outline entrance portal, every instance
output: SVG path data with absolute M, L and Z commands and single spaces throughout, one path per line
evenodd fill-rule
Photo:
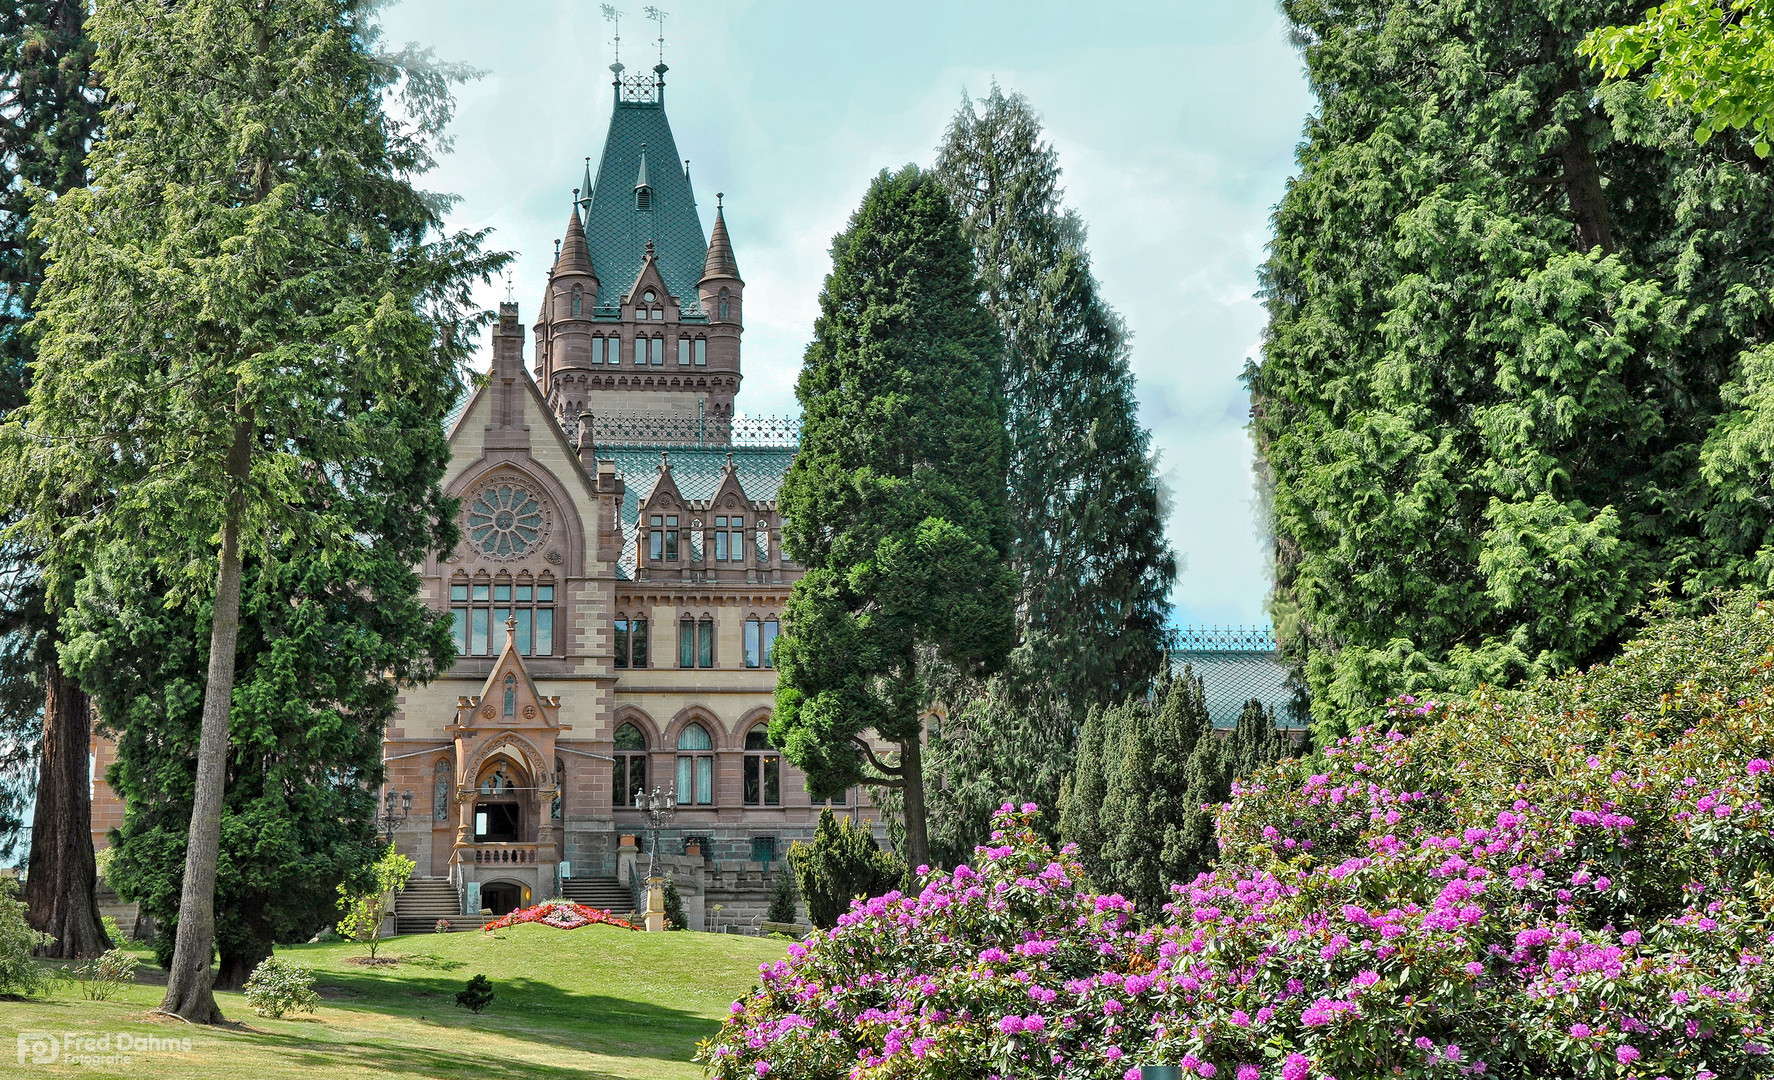
M 491 912 L 494 917 L 501 917 L 515 910 L 520 906 L 522 898 L 522 887 L 508 882 L 484 883 L 481 888 L 482 906 Z

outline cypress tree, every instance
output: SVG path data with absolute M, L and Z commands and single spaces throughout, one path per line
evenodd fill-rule
M 1009 532 L 1005 504 L 1003 408 L 993 375 L 999 337 L 979 301 L 979 284 L 947 195 L 932 175 L 909 166 L 875 178 L 849 225 L 833 242 L 833 268 L 821 292 L 821 311 L 796 390 L 805 413 L 800 447 L 781 490 L 785 551 L 807 568 L 785 607 L 786 628 L 776 647 L 779 680 L 769 740 L 806 771 L 815 800 L 859 783 L 893 788 L 902 800 L 908 863 L 928 864 L 922 739 L 933 664 L 979 677 L 1002 662 L 1011 645 L 1014 578 L 1004 561 Z M 898 748 L 894 763 L 881 759 L 867 740 L 868 732 Z
M 1188 882 L 1211 867 L 1218 850 L 1214 832 L 1215 808 L 1229 799 L 1232 781 L 1295 752 L 1292 743 L 1275 731 L 1273 717 L 1258 701 L 1249 703 L 1233 731 L 1217 733 L 1208 714 L 1202 681 L 1187 667 L 1177 677 L 1163 679 L 1151 699 L 1132 699 L 1107 709 L 1092 712 L 1079 737 L 1077 766 L 1066 787 L 1060 815 L 1063 839 L 1078 846 L 1078 858 L 1098 888 L 1127 896 L 1151 916 L 1169 901 L 1169 886 Z
M 934 170 L 955 201 L 980 277 L 984 300 L 1003 337 L 996 368 L 1006 413 L 1010 561 L 1018 577 L 1016 654 L 1001 675 L 987 682 L 954 686 L 954 711 L 930 744 L 930 770 L 943 781 L 931 794 L 934 836 L 944 861 L 959 859 L 987 837 L 991 815 L 1005 799 L 1056 805 L 1061 781 L 1072 764 L 1076 733 L 1092 707 L 1110 705 L 1134 690 L 1142 691 L 1161 668 L 1176 560 L 1163 534 L 1164 512 L 1148 434 L 1139 424 L 1125 323 L 1099 294 L 1078 215 L 1063 205 L 1058 159 L 1027 99 L 994 86 L 981 102 L 964 101 L 946 133 Z
M 176 946 L 162 1009 L 197 1023 L 219 1021 L 210 968 L 246 557 L 273 544 L 301 545 L 316 559 L 350 565 L 352 553 L 377 537 L 357 532 L 354 501 L 381 497 L 389 515 L 411 515 L 440 544 L 448 539 L 448 505 L 436 485 L 449 455 L 440 423 L 462 387 L 458 372 L 478 321 L 464 313 L 468 287 L 503 261 L 478 253 L 479 236 L 438 237 L 440 201 L 413 188 L 450 113 L 447 84 L 460 71 L 425 67 L 421 56 L 379 57 L 372 6 L 355 0 L 194 0 L 169 7 L 157 0 L 103 0 L 87 24 L 108 96 L 104 135 L 88 158 L 93 184 L 34 206 L 49 266 L 35 306 L 40 345 L 29 398 L 0 431 L 0 479 L 27 514 L 13 535 L 39 546 L 52 591 L 90 567 L 141 564 L 204 620 L 208 643 Z M 377 485 L 396 476 L 409 481 L 391 494 Z
M 23 802 L 35 794 L 25 898 L 30 925 L 55 939 L 42 952 L 60 958 L 92 957 L 108 946 L 95 901 L 96 871 L 90 834 L 90 710 L 88 696 L 61 668 L 53 604 L 25 546 L 5 545 L 0 555 L 11 567 L 0 595 L 0 687 L 0 836 L 17 836 Z M 30 236 L 33 191 L 62 194 L 86 182 L 84 159 L 98 123 L 100 95 L 91 75 L 92 43 L 83 30 L 86 0 L 20 0 L 0 8 L 0 111 L 8 122 L 0 128 L 0 418 L 23 401 L 35 350 L 28 326 L 44 270 L 41 243 Z
M 1314 724 L 1329 736 L 1370 719 L 1388 695 L 1513 682 L 1605 658 L 1660 581 L 1686 606 L 1720 585 L 1766 577 L 1774 563 L 1765 436 L 1743 425 L 1768 397 L 1758 351 L 1774 341 L 1774 191 L 1751 134 L 1723 133 L 1699 146 L 1691 116 L 1666 108 L 1638 83 L 1605 84 L 1576 49 L 1588 30 L 1633 17 L 1643 8 L 1610 0 L 1496 6 L 1469 0 L 1335 4 L 1292 0 L 1283 4 L 1318 102 L 1299 150 L 1299 167 L 1274 215 L 1274 238 L 1263 276 L 1270 319 L 1261 364 L 1249 370 L 1258 447 L 1271 480 L 1276 559 L 1274 614 L 1284 652 L 1311 692 Z M 1740 431 L 1763 448 L 1730 444 Z

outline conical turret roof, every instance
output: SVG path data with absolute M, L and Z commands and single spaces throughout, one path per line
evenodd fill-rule
M 724 212 L 718 201 L 716 218 L 713 224 L 702 276 L 703 281 L 713 278 L 728 278 L 739 280 L 739 275 L 733 250 L 724 220 Z
M 554 274 L 577 273 L 595 276 L 595 271 L 590 257 L 588 243 L 576 204 L 572 210 L 564 239 L 554 269 Z

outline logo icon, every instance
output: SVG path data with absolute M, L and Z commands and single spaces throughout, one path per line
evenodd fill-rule
M 17 1035 L 17 1064 L 25 1064 L 42 1065 L 54 1063 L 60 1056 L 61 1047 L 59 1039 L 51 1033 L 38 1031 L 25 1031 Z

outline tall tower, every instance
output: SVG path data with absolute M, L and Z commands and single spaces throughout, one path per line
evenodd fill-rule
M 613 64 L 613 110 L 594 181 L 588 162 L 535 325 L 536 375 L 558 417 L 571 429 L 585 412 L 600 420 L 676 429 L 695 424 L 726 428 L 741 381 L 742 286 L 721 206 L 717 206 L 712 242 L 703 231 L 686 163 L 679 157 L 664 105 L 666 64 L 659 63 L 648 73 L 626 76 L 620 62 Z

